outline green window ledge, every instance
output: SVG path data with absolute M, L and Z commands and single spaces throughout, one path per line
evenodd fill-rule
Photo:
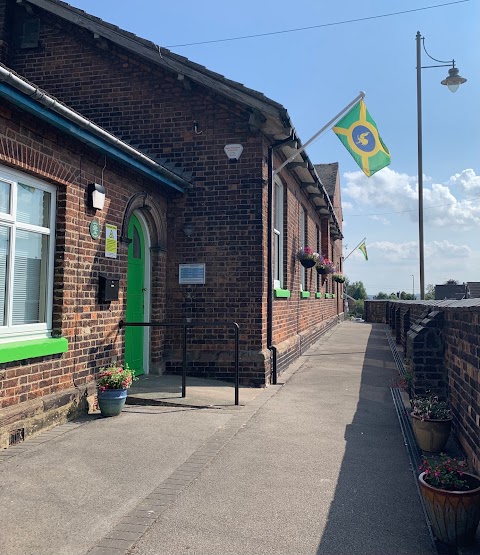
M 285 289 L 275 288 L 274 291 L 274 297 L 277 298 L 290 298 L 290 291 Z
M 315 294 L 315 298 L 317 299 L 321 299 L 322 297 L 322 293 L 320 292 L 316 292 Z
M 301 291 L 300 294 L 300 298 L 310 298 L 310 292 L 308 291 Z
M 29 340 L 0 344 L 0 363 L 4 363 L 51 355 L 56 354 L 63 353 L 68 351 L 68 340 L 65 338 L 45 338 L 36 340 Z

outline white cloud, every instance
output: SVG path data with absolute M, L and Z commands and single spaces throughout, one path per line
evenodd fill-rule
M 446 240 L 442 241 L 434 241 L 425 245 L 425 257 L 431 257 L 444 256 L 448 255 L 449 258 L 463 258 L 471 256 L 472 252 L 471 248 L 466 245 L 456 245 Z
M 447 185 L 450 186 L 460 186 L 466 193 L 471 194 L 480 194 L 480 176 L 476 174 L 473 169 L 466 169 L 458 174 L 458 173 L 451 177 Z
M 418 221 L 418 204 L 417 181 L 416 177 L 394 171 L 389 168 L 385 168 L 368 179 L 361 171 L 344 173 L 344 181 L 342 185 L 342 195 L 352 200 L 346 210 L 345 219 L 352 218 L 360 214 L 373 218 L 379 218 L 384 224 L 396 214 L 406 216 L 412 221 Z M 446 185 L 432 182 L 430 186 L 423 188 L 424 208 L 423 212 L 424 222 L 436 227 L 456 227 L 469 228 L 480 224 L 480 203 L 473 200 L 460 199 L 455 196 L 449 187 L 459 184 L 466 193 L 480 193 L 480 179 L 471 168 L 451 177 Z

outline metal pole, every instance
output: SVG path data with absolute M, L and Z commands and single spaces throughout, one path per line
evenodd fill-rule
M 182 398 L 186 398 L 186 386 L 187 364 L 187 326 L 185 323 L 183 326 L 182 356 Z
M 414 300 L 415 298 L 415 287 L 414 276 L 413 274 L 411 275 L 412 279 L 412 289 Z
M 239 327 L 237 323 L 234 323 L 235 333 L 235 405 L 239 405 Z
M 273 172 L 273 176 L 277 175 L 286 165 L 292 161 L 302 152 L 317 138 L 323 133 L 327 130 L 343 116 L 349 110 L 359 102 L 365 97 L 365 92 L 360 91 L 359 95 L 344 108 L 333 118 L 316 133 L 299 149 L 292 155 L 286 160 L 277 168 Z
M 419 264 L 420 286 L 420 299 L 424 301 L 425 295 L 424 270 L 424 242 L 423 219 L 423 160 L 422 137 L 422 109 L 421 86 L 421 44 L 422 38 L 420 32 L 417 32 L 416 37 L 417 78 L 417 124 L 418 146 L 418 202 L 419 224 Z

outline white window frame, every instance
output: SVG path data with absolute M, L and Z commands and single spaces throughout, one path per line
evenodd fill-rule
M 299 236 L 300 234 L 301 243 L 300 248 L 307 246 L 306 239 L 306 219 L 307 217 L 305 208 L 301 204 L 300 209 L 300 231 Z M 300 291 L 305 291 L 306 275 L 306 268 L 302 265 L 300 265 Z
M 13 341 L 44 338 L 51 337 L 52 327 L 53 297 L 54 267 L 55 239 L 56 204 L 56 191 L 55 187 L 21 172 L 0 165 L 0 180 L 9 184 L 11 188 L 10 203 L 10 214 L 0 212 L 0 224 L 10 229 L 9 252 L 9 266 L 7 270 L 7 294 L 5 300 L 7 319 L 7 325 L 0 325 L 0 343 L 5 343 Z M 15 235 L 16 230 L 20 230 L 37 233 L 48 237 L 48 245 L 45 293 L 45 301 L 43 310 L 44 322 L 30 324 L 12 325 L 12 298 L 14 269 Z M 17 222 L 17 189 L 19 183 L 50 193 L 49 222 L 47 227 Z
M 284 188 L 282 183 L 276 175 L 274 185 L 274 227 L 273 231 L 274 235 L 273 246 L 274 251 L 273 255 L 274 261 L 274 288 L 283 288 L 284 276 L 284 257 L 283 253 L 284 231 Z

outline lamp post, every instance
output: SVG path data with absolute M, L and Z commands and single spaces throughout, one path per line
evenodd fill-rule
M 415 300 L 415 289 L 414 280 L 414 276 L 413 274 L 411 275 L 412 279 L 412 288 L 414 300 Z
M 458 68 L 455 67 L 455 60 L 449 61 L 444 61 L 438 60 L 430 56 L 425 48 L 424 39 L 418 31 L 416 37 L 417 79 L 417 122 L 418 144 L 418 199 L 419 221 L 419 231 L 420 295 L 421 300 L 424 300 L 425 296 L 424 263 L 424 245 L 423 222 L 423 184 L 422 119 L 421 79 L 421 70 L 425 68 L 442 67 L 450 67 L 449 74 L 440 84 L 447 86 L 451 92 L 455 92 L 461 84 L 465 83 L 466 79 L 460 76 Z M 423 45 L 424 52 L 430 59 L 440 63 L 437 65 L 421 66 L 421 45 Z

